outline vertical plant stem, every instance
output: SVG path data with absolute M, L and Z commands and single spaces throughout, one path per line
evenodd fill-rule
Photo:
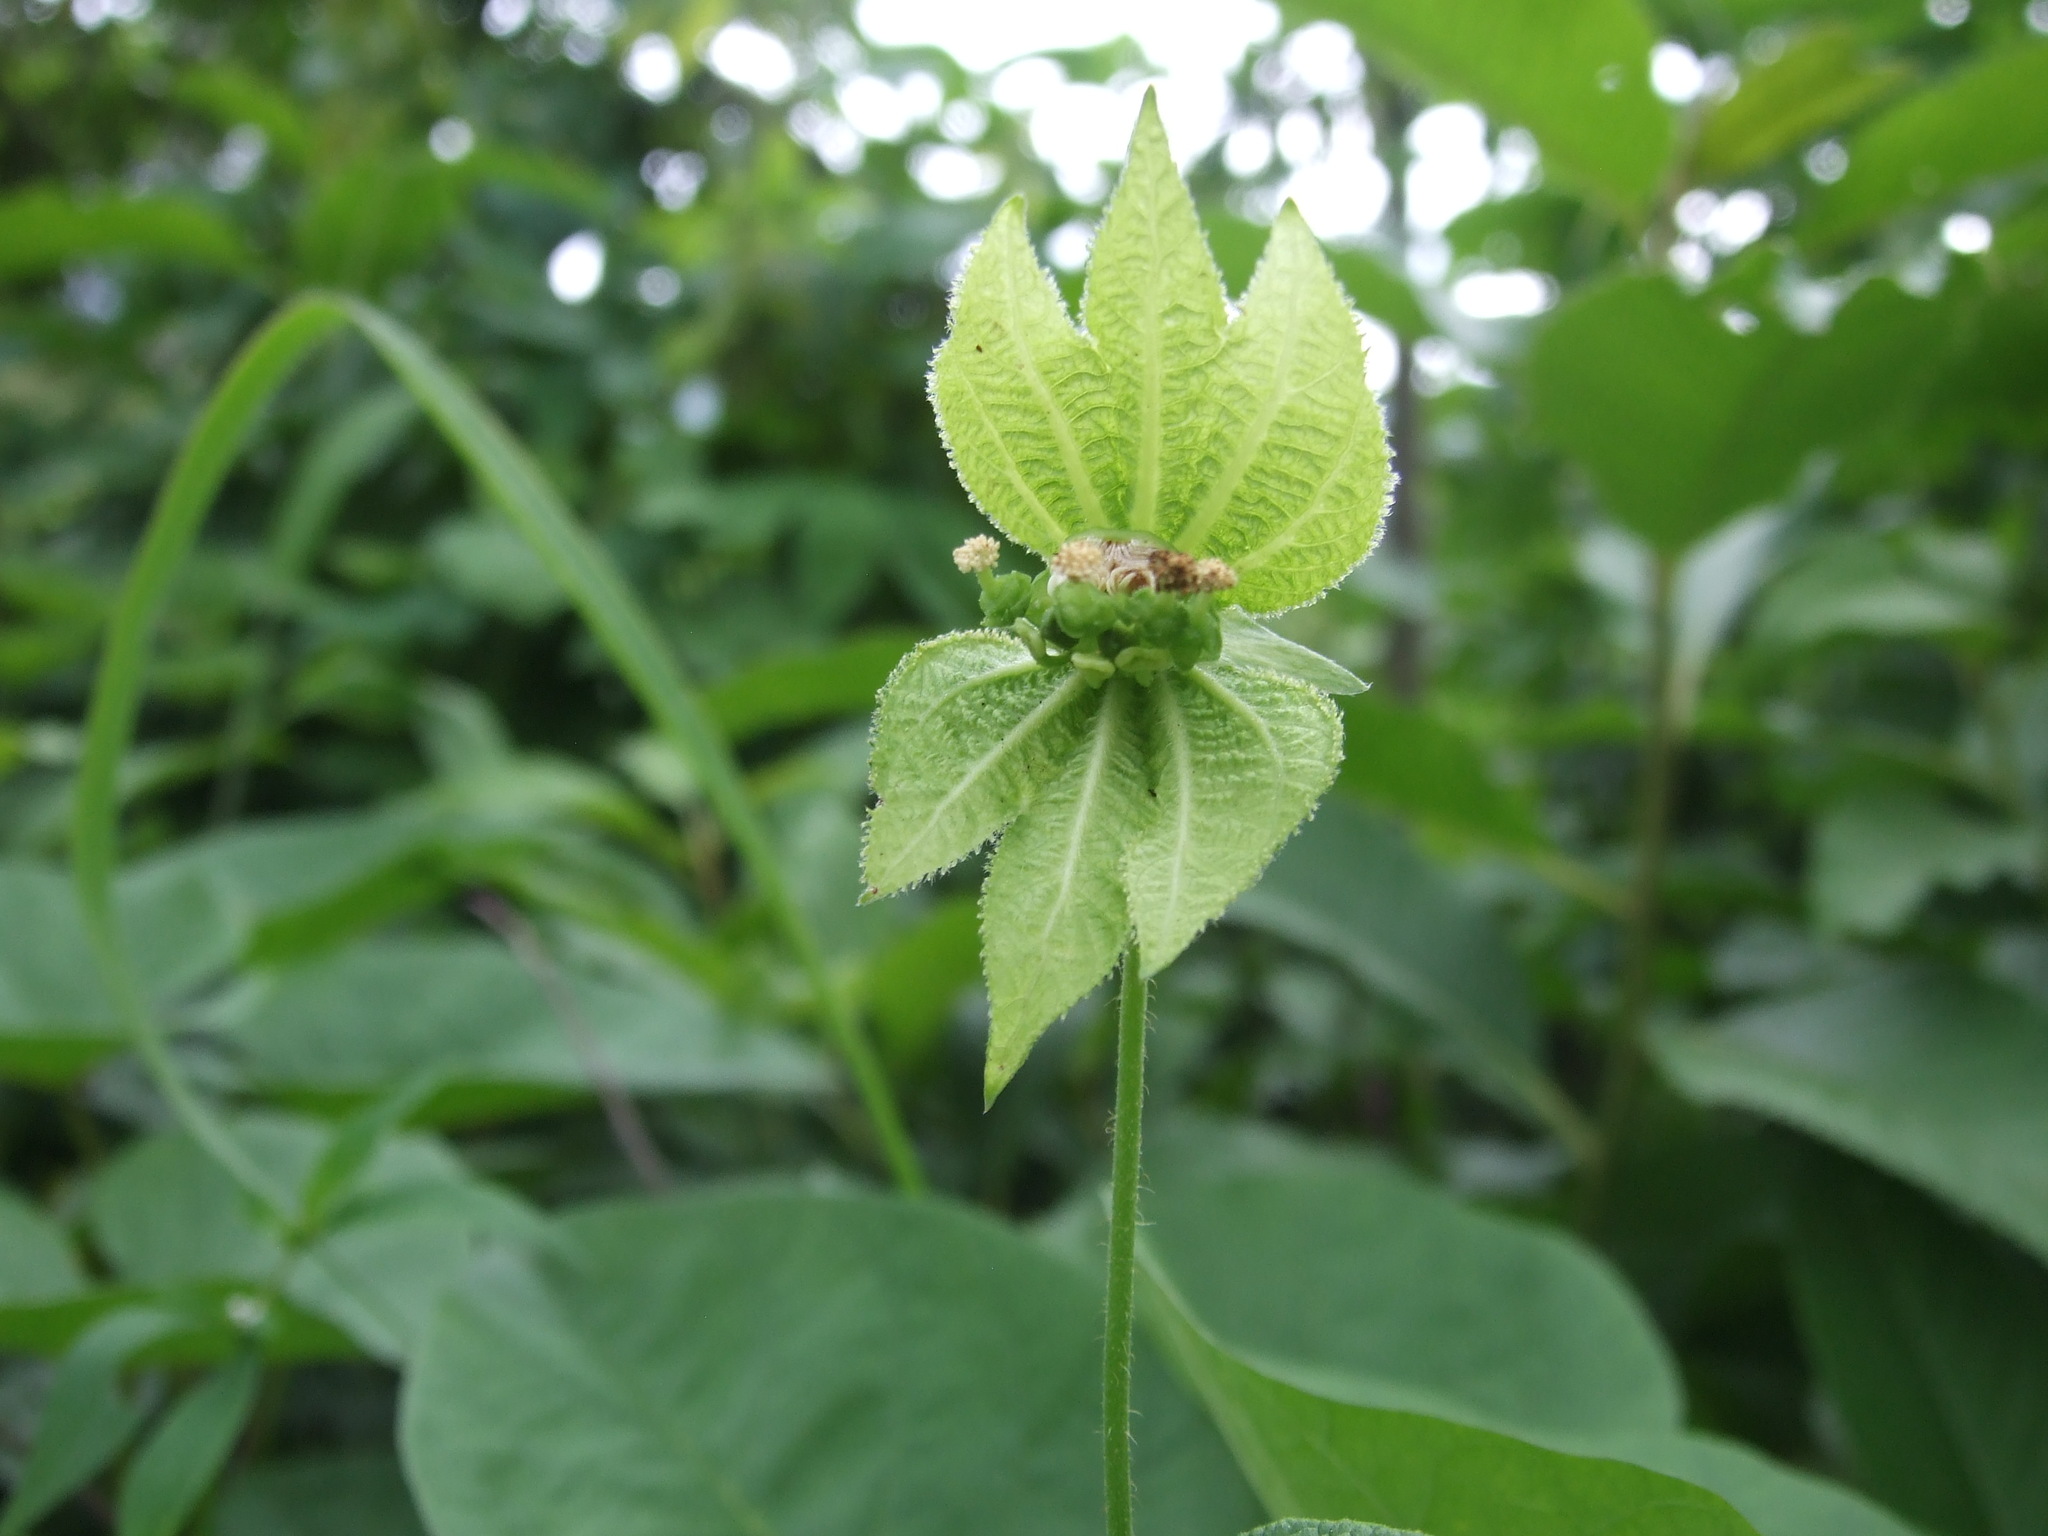
M 1679 725 L 1672 688 L 1675 560 L 1662 553 L 1655 556 L 1649 617 L 1648 726 L 1640 777 L 1635 835 L 1635 867 L 1625 931 L 1622 983 L 1602 1086 L 1598 1125 L 1598 1155 L 1588 1170 L 1581 1212 L 1582 1227 L 1596 1222 L 1618 1143 L 1626 1128 L 1641 1079 L 1644 1035 L 1655 992 L 1655 963 L 1661 919 L 1661 892 L 1667 849 Z
M 1121 971 L 1103 1375 L 1103 1445 L 1108 1536 L 1132 1536 L 1134 1496 L 1131 1423 L 1135 1262 L 1148 984 L 1143 975 L 1135 939 L 1125 950 Z
M 1427 554 L 1417 491 L 1420 481 L 1419 401 L 1412 362 L 1411 338 L 1400 343 L 1396 372 L 1388 403 L 1390 450 L 1398 470 L 1386 516 L 1386 546 L 1404 565 L 1419 566 Z M 1405 134 L 1415 114 L 1416 102 L 1404 89 L 1375 72 L 1368 78 L 1366 95 L 1376 141 L 1391 177 L 1385 219 L 1398 251 L 1405 251 L 1409 233 L 1406 217 L 1405 176 L 1409 156 Z M 1398 698 L 1411 703 L 1420 697 L 1426 678 L 1426 636 L 1421 618 L 1403 612 L 1393 623 L 1386 662 L 1387 681 Z
M 494 892 L 484 891 L 472 896 L 469 909 L 503 941 L 546 998 L 596 1096 L 616 1146 L 645 1191 L 666 1191 L 675 1180 L 624 1082 L 619 1078 L 567 981 L 553 961 L 536 927 L 526 916 Z

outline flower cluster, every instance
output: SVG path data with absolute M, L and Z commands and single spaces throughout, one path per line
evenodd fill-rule
M 996 574 L 999 546 L 988 536 L 976 536 L 954 551 L 955 566 L 980 578 L 984 623 L 1019 635 L 1042 664 L 1070 664 L 1095 686 L 1121 674 L 1147 686 L 1169 671 L 1188 671 L 1221 655 L 1222 631 L 1214 596 L 1236 584 L 1235 572 L 1221 559 L 1200 559 L 1141 540 L 1070 539 L 1053 555 L 1048 569 L 1034 578 L 1024 573 Z

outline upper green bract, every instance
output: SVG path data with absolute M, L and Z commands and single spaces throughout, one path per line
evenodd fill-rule
M 932 396 L 954 466 L 979 507 L 1012 539 L 1047 557 L 1070 537 L 1109 529 L 1141 533 L 1193 555 L 1221 557 L 1235 566 L 1240 582 L 1230 598 L 1254 612 L 1274 612 L 1313 600 L 1360 561 L 1377 535 L 1390 477 L 1383 427 L 1365 378 L 1363 350 L 1349 303 L 1310 231 L 1292 206 L 1284 208 L 1235 320 L 1228 317 L 1222 284 L 1149 98 L 1132 141 L 1130 158 L 1095 243 L 1083 303 L 1086 332 L 1077 330 L 1029 241 L 1021 198 L 1005 203 L 974 252 L 954 295 L 951 330 L 933 365 Z
M 1292 206 L 1284 210 L 1235 319 L 1149 97 L 1092 256 L 1079 331 L 1030 245 L 1020 200 L 1003 206 L 967 265 L 932 376 L 932 395 L 954 465 L 975 500 L 1003 532 L 1046 559 L 1080 535 L 1132 535 L 1232 566 L 1237 585 L 1215 597 L 1261 613 L 1312 601 L 1359 561 L 1375 541 L 1389 478 L 1385 439 L 1351 308 L 1314 239 Z M 985 887 L 982 928 L 992 1016 L 985 1089 L 993 1098 L 1049 1024 L 1107 975 L 1135 935 L 1146 974 L 1157 973 L 1252 882 L 1335 777 L 1342 726 L 1324 690 L 1361 686 L 1335 665 L 1234 616 L 1217 659 L 1156 670 L 1084 672 L 1029 625 L 948 635 L 917 648 L 882 689 L 870 768 L 879 803 L 870 817 L 864 867 L 872 898 L 943 871 L 1001 833 Z

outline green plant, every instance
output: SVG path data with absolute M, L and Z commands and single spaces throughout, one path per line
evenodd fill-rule
M 1361 688 L 1334 664 L 1279 639 L 1247 615 L 1312 602 L 1372 548 L 1389 482 L 1385 439 L 1350 304 L 1298 212 L 1285 207 L 1236 316 L 1227 318 L 1223 286 L 1149 94 L 1092 254 L 1078 332 L 1027 238 L 1021 200 L 1006 203 L 967 262 L 932 374 L 932 395 L 952 459 L 970 495 L 996 526 L 1048 565 L 1041 575 L 994 574 L 1000 550 L 986 535 L 960 546 L 956 563 L 981 578 L 984 628 L 929 640 L 906 657 L 879 696 L 870 764 L 876 795 L 863 857 L 870 898 L 888 894 L 945 869 L 999 836 L 981 901 L 982 950 L 992 1006 L 984 1095 L 992 1103 L 1049 1025 L 1121 963 L 1103 1383 L 1105 1481 L 1111 1536 L 1132 1532 L 1131 1365 L 1148 984 L 1250 884 L 1331 784 L 1342 752 L 1338 714 L 1316 684 Z
M 0 0 L 0 1532 L 572 1536 L 679 1530 L 810 1536 L 1080 1536 L 1103 1529 L 1105 1447 L 1145 1536 L 1234 1536 L 1270 1521 L 1460 1536 L 2035 1536 L 2048 1522 L 2037 1435 L 2048 1377 L 2048 927 L 2048 500 L 2048 16 L 2042 6 L 1829 0 L 1283 0 L 1280 30 L 1184 93 L 1226 39 L 1162 30 L 1002 71 L 880 42 L 886 7 L 843 0 L 281 7 Z M 1151 68 L 1223 293 L 1243 296 L 1294 195 L 1356 310 L 1400 473 L 1376 556 L 1318 600 L 1282 612 L 1192 520 L 1229 464 L 1181 449 L 1218 429 L 1118 375 L 1079 254 L 1104 211 L 1081 131 Z M 1209 908 L 1284 809 L 1234 757 L 1232 794 L 1182 797 L 1223 859 L 1161 917 L 1153 799 L 1109 826 L 1071 966 L 1008 956 L 1006 1061 L 989 1056 L 977 858 L 861 903 L 873 703 L 898 665 L 1001 712 L 1040 687 L 1061 725 L 986 786 L 1024 833 L 1093 744 L 1123 740 L 1147 790 L 1169 710 L 1198 743 L 1197 679 L 1269 673 L 1329 696 L 1345 752 L 1314 816 L 1170 965 L 1156 933 Z M 949 373 L 940 435 L 927 375 L 969 241 L 1021 193 L 1028 212 L 1009 289 L 1083 433 L 1018 440 L 1026 491 L 977 542 L 1011 485 L 975 398 L 1033 410 L 1028 372 Z M 1174 338 L 1245 343 L 1191 243 L 1158 241 L 1118 281 L 1183 297 Z M 857 1079 L 897 1117 L 934 1194 L 902 1199 Z M 549 285 L 549 253 L 608 258 L 588 298 Z M 965 771 L 930 733 L 890 771 Z M 670 100 L 636 88 L 667 39 L 681 72 Z M 1303 801 L 1331 724 L 1301 712 Z

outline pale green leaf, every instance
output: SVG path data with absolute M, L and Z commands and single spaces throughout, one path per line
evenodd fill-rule
M 1745 69 L 1734 95 L 1713 105 L 1706 114 L 1693 150 L 1693 170 L 1702 181 L 1724 181 L 1770 163 L 1898 90 L 1910 79 L 1911 71 L 1902 64 L 1872 61 L 1862 30 L 1847 22 L 1816 24 L 1795 37 L 1774 61 Z
M 1083 302 L 1083 321 L 1106 370 L 1111 407 L 1108 422 L 1119 447 L 1125 494 L 1107 525 L 1151 533 L 1171 541 L 1187 518 L 1203 483 L 1202 453 L 1217 402 L 1212 373 L 1227 323 L 1223 290 L 1190 196 L 1175 166 L 1154 98 L 1148 91 L 1132 138 L 1127 162 L 1093 247 Z
M 1038 262 L 1026 228 L 1021 198 L 1002 206 L 970 258 L 953 297 L 950 330 L 932 365 L 931 394 L 942 434 L 959 478 L 979 507 L 1016 542 L 1048 555 L 1073 534 L 1113 525 L 1123 498 L 1108 378 L 1098 350 L 1075 329 L 1051 277 Z
M 1102 687 L 1086 735 L 1054 779 L 1007 830 L 990 867 L 984 893 L 981 928 L 992 1011 L 984 1090 L 991 1100 L 1015 1073 L 1044 1030 L 1110 971 L 1130 935 L 1130 918 L 1120 871 L 1125 848 L 1149 813 L 1139 688 L 1123 679 Z
M 1836 184 L 1819 188 L 1801 232 L 1812 244 L 1827 245 L 1855 236 L 1903 209 L 1949 198 L 1980 180 L 2027 169 L 2048 158 L 2048 43 L 2036 41 L 1984 52 L 1969 63 L 1900 101 L 1849 140 L 1848 171 Z
M 1600 1255 L 1558 1230 L 1471 1206 L 1378 1155 L 1316 1143 L 1261 1125 L 1178 1114 L 1147 1130 L 1145 1221 L 1149 1257 L 1222 1345 L 1297 1382 L 1354 1401 L 1418 1409 L 1521 1435 L 1580 1439 L 1680 1427 L 1684 1409 L 1678 1371 L 1644 1306 Z
M 880 693 L 869 772 L 879 801 L 868 821 L 864 874 L 873 894 L 887 894 L 946 868 L 975 851 L 1014 817 L 1077 741 L 1098 698 L 1074 669 L 1040 666 L 1022 642 L 1005 633 L 973 631 L 941 637 L 920 646 L 905 659 Z
M 1467 1205 L 1379 1158 L 1308 1143 L 1266 1128 L 1181 1117 L 1148 1138 L 1147 1254 L 1223 1348 L 1298 1387 L 1363 1407 L 1415 1411 L 1516 1435 L 1559 1450 L 1601 1454 L 1710 1489 L 1733 1504 L 1765 1536 L 1906 1536 L 1902 1525 L 1847 1489 L 1790 1470 L 1727 1442 L 1681 1431 L 1683 1404 L 1677 1369 L 1645 1308 L 1599 1255 L 1558 1231 Z
M 1718 1496 L 1684 1482 L 1615 1460 L 1568 1454 L 1430 1413 L 1367 1406 L 1308 1391 L 1223 1346 L 1204 1327 L 1149 1258 L 1141 1256 L 1146 1312 L 1176 1365 L 1208 1409 L 1270 1515 L 1383 1521 L 1444 1536 L 1742 1536 L 1755 1536 L 1753 1527 Z
M 1146 974 L 1156 974 L 1256 879 L 1274 853 L 1302 822 L 1333 779 L 1342 753 L 1342 728 L 1330 699 L 1307 684 L 1269 672 L 1220 664 L 1163 678 L 1144 693 L 1146 758 L 1154 796 L 1154 815 L 1125 855 L 1125 883 Z
M 1183 550 L 1227 559 L 1239 573 L 1233 599 L 1254 612 L 1275 611 L 1310 601 L 1357 564 L 1376 539 L 1389 484 L 1388 450 L 1378 408 L 1365 382 L 1364 351 L 1348 302 L 1306 223 L 1291 206 L 1283 210 L 1209 379 L 1220 417 L 1201 466 L 1202 498 L 1171 537 Z
M 1039 1536 L 1101 1531 L 1102 1505 L 1098 1388 L 1101 1346 L 1100 1280 L 983 1213 L 936 1198 L 917 1202 L 753 1189 L 605 1204 L 564 1218 L 571 1251 L 532 1272 L 491 1265 L 448 1300 L 402 1390 L 401 1442 L 415 1492 L 435 1536 Z M 1254 1524 L 1259 1512 L 1212 1429 L 1146 1350 L 1140 1352 L 1136 1388 L 1143 1426 L 1136 1455 L 1140 1521 L 1161 1536 L 1225 1536 Z
M 1378 1525 L 1368 1525 L 1351 1521 L 1330 1521 L 1289 1519 L 1261 1527 L 1245 1536 L 1417 1536 L 1417 1533 L 1396 1532 L 1392 1528 Z
M 1275 633 L 1242 609 L 1233 607 L 1223 612 L 1223 660 L 1236 668 L 1262 669 L 1304 682 L 1328 694 L 1348 695 L 1365 693 L 1369 685 L 1338 663 L 1309 648 Z

